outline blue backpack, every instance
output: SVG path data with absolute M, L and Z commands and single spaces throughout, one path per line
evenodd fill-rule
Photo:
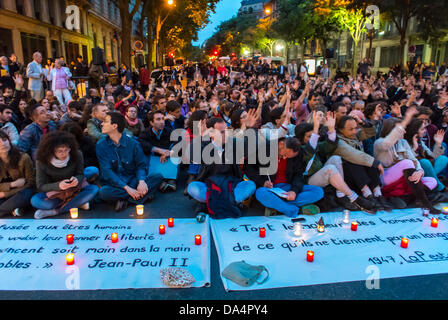
M 242 180 L 232 176 L 215 175 L 208 178 L 206 181 L 207 188 L 206 201 L 208 211 L 211 217 L 216 219 L 233 218 L 241 217 L 242 215 L 234 196 L 234 190 L 236 185 Z

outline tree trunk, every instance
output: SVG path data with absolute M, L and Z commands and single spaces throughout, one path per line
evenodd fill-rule
M 404 57 L 405 53 L 404 52 L 406 43 L 406 39 L 405 38 L 406 36 L 405 32 L 400 34 L 400 64 L 402 68 L 404 65 Z
M 358 43 L 356 42 L 354 42 L 353 53 L 353 58 L 352 73 L 352 77 L 355 78 L 356 78 L 356 74 L 357 66 L 356 61 L 357 47 Z
M 371 29 L 368 34 L 369 40 L 369 46 L 368 55 L 368 59 L 371 59 L 372 55 L 372 47 L 373 43 L 374 33 L 375 32 L 374 29 Z M 372 62 L 373 64 L 373 61 Z
M 129 13 L 127 12 L 123 12 L 120 9 L 120 13 L 122 17 L 122 28 L 121 37 L 122 41 L 121 48 L 121 62 L 129 68 L 130 68 L 131 64 L 131 58 L 130 60 L 131 52 L 131 41 L 132 23 L 131 19 L 128 17 Z
M 148 53 L 147 64 L 149 72 L 151 72 L 153 69 L 153 51 L 154 47 L 153 42 L 153 28 L 152 23 L 151 23 L 148 18 L 147 28 L 147 32 L 148 34 L 147 39 L 148 49 Z

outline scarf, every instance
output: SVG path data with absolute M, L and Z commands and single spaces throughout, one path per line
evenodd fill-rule
M 130 126 L 135 126 L 138 124 L 138 120 L 140 119 L 136 118 L 135 120 L 131 120 L 126 114 L 125 117 L 125 118 Z
M 66 167 L 70 159 L 70 155 L 64 160 L 60 160 L 54 157 L 51 159 L 51 163 L 54 167 L 58 168 L 62 168 Z

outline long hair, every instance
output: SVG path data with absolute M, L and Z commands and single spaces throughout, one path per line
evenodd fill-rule
M 12 144 L 10 139 L 9 137 L 4 131 L 0 130 L 0 139 L 2 140 L 6 139 L 8 140 L 10 145 L 10 149 L 8 153 L 9 165 L 10 167 L 14 169 L 18 169 L 18 164 L 20 160 L 22 153 L 19 149 Z M 6 163 L 5 165 L 1 159 L 0 160 L 0 172 L 2 175 L 6 172 L 3 171 L 6 170 Z
M 60 146 L 67 146 L 71 149 L 70 154 L 70 161 L 74 162 L 78 161 L 78 144 L 74 135 L 68 132 L 64 131 L 56 131 L 46 134 L 40 143 L 37 150 L 37 155 L 36 160 L 46 165 L 50 165 L 51 161 L 54 156 L 55 149 Z
M 200 121 L 206 119 L 207 119 L 207 112 L 204 110 L 195 110 L 190 117 L 187 122 L 187 129 L 191 129 L 190 130 L 193 134 L 193 126 L 195 121 Z
M 381 129 L 380 136 L 382 138 L 386 137 L 391 131 L 395 128 L 396 124 L 402 122 L 402 119 L 394 117 L 393 117 L 385 120 Z
M 411 147 L 413 144 L 413 137 L 416 133 L 417 134 L 423 123 L 423 122 L 421 119 L 413 118 L 406 128 L 406 132 L 404 136 L 404 137 L 408 142 Z

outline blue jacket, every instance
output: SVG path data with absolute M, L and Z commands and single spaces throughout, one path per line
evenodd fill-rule
M 104 184 L 115 187 L 122 188 L 130 183 L 133 179 L 137 178 L 137 180 L 145 180 L 147 176 L 148 164 L 139 143 L 134 139 L 123 134 L 117 146 L 108 136 L 99 140 L 96 146 L 97 157 L 100 165 L 100 179 Z
M 27 153 L 31 156 L 34 161 L 36 160 L 37 149 L 40 142 L 42 140 L 43 130 L 37 123 L 33 122 L 22 130 L 20 134 L 19 140 L 17 145 L 19 149 Z M 50 121 L 47 126 L 48 132 L 57 131 L 57 125 L 54 121 Z

